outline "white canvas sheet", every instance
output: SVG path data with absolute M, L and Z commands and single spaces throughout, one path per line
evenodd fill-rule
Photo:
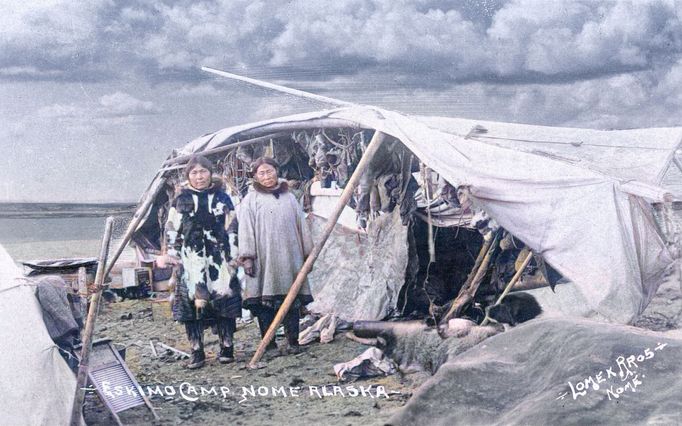
M 222 130 L 192 142 L 183 149 L 184 154 L 220 146 L 236 136 L 255 136 L 288 129 L 346 125 L 377 129 L 399 139 L 426 164 L 454 185 L 468 185 L 475 200 L 490 216 L 540 254 L 563 275 L 574 282 L 587 304 L 582 308 L 586 315 L 627 323 L 641 312 L 660 283 L 662 275 L 672 260 L 656 229 L 648 205 L 639 195 L 662 198 L 665 191 L 655 186 L 660 182 L 682 133 L 680 129 L 650 129 L 609 132 L 574 129 L 557 129 L 555 138 L 568 143 L 581 142 L 579 148 L 594 149 L 610 144 L 618 148 L 619 156 L 595 156 L 592 162 L 589 155 L 570 161 L 527 150 L 512 149 L 474 138 L 465 138 L 469 123 L 453 130 L 451 119 L 410 117 L 389 111 L 366 107 L 356 107 L 302 114 Z M 513 126 L 515 139 L 521 139 L 524 127 L 528 129 L 527 140 L 552 137 L 551 128 L 542 128 L 541 135 L 535 126 Z M 665 149 L 655 149 L 659 144 Z
M 0 330 L 0 397 L 0 417 L 2 423 L 16 425 L 64 425 L 69 423 L 76 385 L 76 378 L 59 354 L 57 347 L 50 338 L 43 322 L 41 309 L 35 296 L 33 287 L 26 285 L 18 268 L 4 248 L 0 245 L 0 315 L 2 319 Z
M 415 119 L 429 126 L 462 137 L 469 135 L 471 140 L 542 155 L 622 179 L 633 179 L 655 185 L 660 185 L 674 153 L 682 141 L 682 128 L 663 128 L 620 130 L 602 130 L 552 127 L 441 117 L 432 117 L 420 116 Z M 471 131 L 478 126 L 486 131 Z

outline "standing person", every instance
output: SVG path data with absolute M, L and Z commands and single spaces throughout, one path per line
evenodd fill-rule
M 192 356 L 188 368 L 193 369 L 203 367 L 205 360 L 203 337 L 205 328 L 211 326 L 219 336 L 220 350 L 218 358 L 220 363 L 234 362 L 233 335 L 236 328 L 236 318 L 241 315 L 241 301 L 240 286 L 234 270 L 227 262 L 231 260 L 226 229 L 234 206 L 229 196 L 223 189 L 221 180 L 212 176 L 212 163 L 204 157 L 198 156 L 190 159 L 184 171 L 187 183 L 172 203 L 166 226 L 168 254 L 167 259 L 181 266 L 180 280 L 175 289 L 172 310 L 174 319 L 184 323 L 188 339 L 192 348 Z
M 278 179 L 278 163 L 271 158 L 261 157 L 252 164 L 253 190 L 249 192 L 240 204 L 238 212 L 238 234 L 239 260 L 245 271 L 244 307 L 251 310 L 258 319 L 261 335 L 264 336 L 282 302 L 287 294 L 306 258 L 312 250 L 313 243 L 303 210 L 289 189 L 286 181 Z M 299 351 L 298 335 L 299 329 L 300 307 L 313 301 L 307 280 L 302 287 L 295 301 L 283 322 L 290 351 L 294 353 Z M 273 340 L 267 349 L 275 349 L 276 345 Z

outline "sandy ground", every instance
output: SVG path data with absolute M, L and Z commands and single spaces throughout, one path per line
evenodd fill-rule
M 381 425 L 408 400 L 412 393 L 428 377 L 422 373 L 367 379 L 350 384 L 361 394 L 354 397 L 347 384 L 339 384 L 333 372 L 333 364 L 350 360 L 368 348 L 347 338 L 341 333 L 329 344 L 314 343 L 306 347 L 303 353 L 296 355 L 265 354 L 263 369 L 247 370 L 245 366 L 259 343 L 257 325 L 253 322 L 239 325 L 236 334 L 236 363 L 227 365 L 219 364 L 215 358 L 218 348 L 217 338 L 210 331 L 206 332 L 208 362 L 204 368 L 192 371 L 185 368 L 187 360 L 178 360 L 173 353 L 161 353 L 159 357 L 153 356 L 149 340 L 159 341 L 189 353 L 183 329 L 170 318 L 167 303 L 147 300 L 127 300 L 123 302 L 102 305 L 96 331 L 96 338 L 106 337 L 127 348 L 126 361 L 143 388 L 160 386 L 164 395 L 155 395 L 150 398 L 161 420 L 153 421 L 147 409 L 140 407 L 120 413 L 125 424 L 234 424 L 238 425 L 287 424 L 306 425 L 310 424 Z M 682 317 L 682 294 L 679 274 L 676 270 L 663 284 L 650 304 L 634 325 L 656 331 L 680 329 Z M 114 424 L 113 420 L 95 395 L 90 394 L 85 412 L 88 424 Z M 178 393 L 183 383 L 188 394 L 190 384 L 201 394 L 201 386 L 208 391 L 214 386 L 218 395 L 199 395 L 197 401 L 188 401 L 178 394 L 170 395 L 171 387 Z M 242 398 L 243 388 L 250 390 L 252 386 L 257 395 Z M 273 388 L 284 387 L 286 395 L 272 393 Z M 299 387 L 298 396 L 291 396 L 290 387 Z M 378 386 L 382 386 L 388 396 L 378 395 Z M 229 389 L 229 393 L 221 395 L 221 387 Z M 371 390 L 363 395 L 361 387 Z M 259 388 L 264 394 L 267 389 L 267 395 L 258 395 Z M 280 337 L 277 344 L 285 346 Z
M 170 319 L 167 303 L 157 303 L 146 300 L 127 300 L 122 302 L 102 305 L 97 325 L 96 338 L 110 338 L 126 348 L 126 362 L 143 387 L 160 385 L 163 395 L 150 398 L 161 420 L 153 422 L 149 411 L 141 407 L 120 413 L 125 424 L 223 424 L 252 425 L 293 423 L 303 425 L 313 424 L 382 425 L 398 407 L 403 406 L 415 388 L 427 378 L 423 375 L 395 376 L 363 380 L 350 384 L 339 384 L 333 371 L 333 364 L 350 360 L 368 348 L 344 337 L 343 333 L 337 335 L 333 342 L 326 344 L 314 343 L 306 346 L 304 352 L 296 355 L 265 354 L 263 369 L 247 370 L 245 365 L 253 354 L 259 341 L 258 329 L 255 323 L 239 324 L 236 334 L 236 363 L 227 365 L 219 364 L 215 358 L 218 351 L 217 337 L 207 330 L 205 337 L 208 362 L 201 370 L 189 370 L 185 368 L 187 360 L 177 360 L 174 353 L 161 353 L 159 357 L 153 357 L 150 340 L 159 341 L 183 351 L 190 352 L 182 327 Z M 114 420 L 93 394 L 88 397 L 85 413 L 87 424 L 113 424 Z M 188 401 L 177 394 L 172 396 L 170 386 L 178 393 L 183 382 L 191 384 L 201 394 L 201 386 L 209 392 L 214 385 L 217 395 L 200 395 L 197 401 Z M 257 395 L 247 394 L 247 399 L 242 401 L 242 386 L 250 390 L 252 385 Z M 280 393 L 273 395 L 273 388 L 285 387 L 286 397 Z M 291 396 L 290 387 L 299 387 L 298 396 Z M 359 396 L 351 396 L 354 392 L 345 386 L 355 386 Z M 229 388 L 229 392 L 223 397 L 221 387 Z M 268 391 L 266 396 L 258 396 L 259 386 L 261 392 Z M 279 347 L 284 347 L 283 338 L 278 338 Z M 383 386 L 385 394 L 377 387 Z M 187 384 L 184 389 L 190 392 Z

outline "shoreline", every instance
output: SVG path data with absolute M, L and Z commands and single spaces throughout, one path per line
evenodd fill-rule
M 102 217 L 112 215 L 124 215 L 133 214 L 138 203 L 53 203 L 7 202 L 0 202 L 0 218 L 9 219 L 24 219 L 57 218 L 96 217 Z

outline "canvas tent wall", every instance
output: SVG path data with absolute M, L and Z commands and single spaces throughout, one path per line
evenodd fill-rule
M 652 155 L 648 166 L 654 167 L 656 178 L 644 168 L 630 174 L 618 172 L 618 160 L 604 158 L 591 164 L 586 160 L 580 164 L 537 152 L 509 148 L 468 137 L 463 124 L 456 132 L 448 119 L 411 117 L 373 107 L 352 107 L 291 116 L 223 129 L 192 141 L 179 151 L 179 155 L 200 153 L 246 139 L 283 131 L 337 127 L 376 129 L 398 139 L 424 163 L 454 185 L 469 187 L 475 202 L 503 227 L 522 240 L 574 283 L 586 309 L 585 315 L 627 323 L 642 311 L 653 295 L 672 259 L 658 231 L 647 201 L 663 201 L 670 193 L 659 187 L 661 171 L 667 167 L 682 133 L 680 129 L 649 129 L 600 133 L 583 131 L 579 139 L 584 143 L 608 141 L 616 146 L 634 145 L 638 141 L 667 142 L 666 155 Z M 607 168 L 602 162 L 612 162 Z
M 663 186 L 679 199 L 682 199 L 682 175 L 673 161 L 682 141 L 682 128 L 664 128 L 617 130 L 601 130 L 540 126 L 443 117 L 417 116 L 416 120 L 426 125 L 453 135 L 470 140 L 526 152 L 568 163 L 626 181 L 633 180 L 659 186 Z
M 58 349 L 49 336 L 42 317 L 42 312 L 29 281 L 22 277 L 21 272 L 4 248 L 0 245 L 0 315 L 2 319 L 0 330 L 0 341 L 2 345 L 0 352 L 0 417 L 3 423 L 17 425 L 58 425 L 69 424 L 76 384 L 75 376 L 60 355 Z

